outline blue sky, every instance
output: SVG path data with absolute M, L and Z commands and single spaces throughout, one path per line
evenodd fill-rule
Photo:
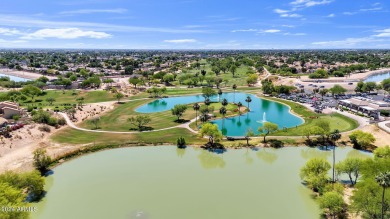
M 9 1 L 3 0 L 0 9 L 0 48 L 79 48 L 122 49 L 292 49 L 363 48 L 390 48 L 390 5 L 389 1 L 351 0 L 277 0 L 273 1 L 249 0 L 127 0 L 19 0 Z

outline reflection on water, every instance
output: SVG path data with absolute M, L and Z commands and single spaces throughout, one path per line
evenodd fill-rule
M 250 151 L 249 153 L 249 149 L 248 148 L 244 154 L 245 162 L 245 163 L 249 165 L 253 164 L 254 161 L 252 157 Z
M 176 148 L 176 152 L 178 157 L 183 158 L 184 154 L 185 156 L 185 151 L 187 151 L 183 148 Z
M 311 198 L 311 191 L 303 186 L 299 177 L 299 170 L 310 157 L 325 157 L 331 162 L 331 151 L 323 151 L 316 148 L 290 147 L 279 149 L 266 148 L 233 150 L 212 152 L 198 148 L 177 149 L 177 147 L 163 146 L 159 147 L 145 147 L 113 149 L 83 156 L 72 160 L 54 168 L 54 174 L 47 177 L 45 187 L 47 194 L 41 202 L 31 204 L 39 209 L 31 215 L 33 219 L 47 219 L 92 218 L 96 219 L 119 218 L 126 218 L 138 216 L 145 216 L 149 219 L 155 218 L 162 219 L 229 219 L 288 218 L 311 219 L 319 218 L 320 210 L 315 200 Z M 361 152 L 355 151 L 350 148 L 336 148 L 336 156 L 337 162 L 348 156 L 361 156 Z M 362 156 L 370 156 L 364 152 Z
M 303 147 L 305 148 L 301 148 L 300 151 L 301 157 L 307 160 L 313 157 L 323 158 L 325 159 L 332 155 L 331 151 L 328 150 L 328 151 L 317 149 L 319 148 Z
M 200 154 L 198 156 L 200 162 L 203 168 L 205 169 L 224 168 L 225 166 L 225 162 L 222 156 L 222 155 L 217 154 L 206 150 L 201 150 Z
M 260 150 L 256 153 L 256 155 L 257 157 L 266 163 L 271 164 L 277 160 L 278 158 L 277 154 L 275 152 L 276 149 L 268 149 L 264 148 Z

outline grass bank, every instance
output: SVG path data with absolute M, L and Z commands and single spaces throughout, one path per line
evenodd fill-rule
M 276 136 L 303 136 L 305 133 L 305 129 L 315 126 L 318 121 L 324 120 L 330 122 L 330 129 L 333 130 L 337 129 L 341 132 L 349 131 L 355 129 L 359 127 L 359 123 L 353 119 L 345 116 L 338 113 L 326 114 L 319 114 L 312 111 L 300 104 L 291 101 L 268 97 L 264 99 L 267 99 L 282 103 L 289 106 L 292 112 L 303 118 L 305 121 L 305 123 L 299 126 L 290 128 L 276 132 L 271 135 Z

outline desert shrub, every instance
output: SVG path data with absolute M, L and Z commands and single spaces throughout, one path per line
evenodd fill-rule
M 282 141 L 275 139 L 271 139 L 267 141 L 269 142 L 267 143 L 269 143 L 271 147 L 276 148 L 280 148 L 284 147 L 284 143 Z
M 38 126 L 38 130 L 43 131 L 41 132 L 46 132 L 50 133 L 51 131 L 50 127 L 47 125 L 43 125 L 39 127 Z
M 61 125 L 62 126 L 66 124 L 66 120 L 64 118 L 60 118 L 59 120 L 58 118 L 58 125 Z

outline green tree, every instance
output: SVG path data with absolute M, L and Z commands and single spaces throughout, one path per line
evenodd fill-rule
M 9 183 L 0 182 L 0 205 L 3 207 L 9 207 L 13 206 L 24 207 L 27 205 L 24 201 L 26 197 L 22 190 L 16 188 L 8 184 Z M 28 212 L 18 211 L 0 211 L 0 218 L 9 219 L 25 219 L 29 218 L 29 214 Z
M 362 90 L 365 92 L 369 92 L 369 93 L 374 90 L 375 90 L 377 86 L 376 82 L 367 82 L 363 85 Z
M 252 103 L 252 100 L 250 96 L 246 96 L 248 97 L 245 99 L 245 103 L 246 101 L 248 106 L 248 111 L 250 111 L 249 105 L 251 101 Z
M 326 192 L 324 195 L 319 198 L 319 200 L 320 208 L 323 209 L 323 210 L 325 214 L 331 216 L 329 217 L 335 218 L 339 215 L 344 211 L 345 204 L 342 196 L 336 192 Z
M 225 107 L 228 105 L 228 102 L 226 98 L 225 97 L 222 101 L 221 105 Z
M 229 70 L 232 74 L 234 79 L 236 71 L 237 70 L 237 66 L 233 64 L 233 66 L 232 64 Z
M 233 101 L 234 104 L 235 102 L 235 94 L 237 87 L 237 85 L 235 84 L 233 84 L 232 88 L 234 92 Z
M 129 78 L 129 83 L 132 84 L 136 89 L 137 87 L 137 85 L 142 81 L 140 79 L 136 77 L 131 77 L 133 78 Z
M 48 157 L 46 150 L 41 148 L 37 148 L 33 153 L 33 164 L 36 169 L 41 172 L 42 176 L 43 175 L 47 172 L 50 165 L 52 161 L 50 157 L 49 155 Z
M 183 104 L 178 104 L 174 106 L 175 107 L 171 109 L 172 115 L 178 116 L 177 117 L 177 121 L 180 121 L 180 116 L 181 118 L 183 114 L 187 109 L 187 105 Z
M 128 75 L 132 75 L 133 74 L 133 70 L 134 70 L 133 66 L 128 66 L 126 67 L 125 68 L 125 74 Z
M 53 105 L 53 102 L 55 102 L 55 99 L 53 97 L 50 97 L 46 98 L 46 101 L 49 102 L 50 105 Z
M 388 91 L 386 92 L 390 92 L 390 78 L 388 79 L 386 79 L 381 82 L 381 83 L 383 90 Z
M 89 119 L 89 123 L 93 124 L 95 127 L 93 128 L 98 129 L 99 128 L 100 118 L 101 117 L 96 117 L 92 118 L 90 121 Z
M 374 150 L 374 154 L 376 158 L 381 158 L 390 159 L 390 146 L 387 146 L 383 147 L 379 147 Z
M 326 143 L 326 136 L 330 134 L 330 122 L 326 120 L 318 120 L 317 122 L 316 120 L 315 126 L 316 126 L 322 129 L 324 131 L 320 133 L 316 133 L 316 134 L 320 134 L 322 137 L 323 143 Z
M 41 89 L 38 88 L 38 87 L 31 85 L 27 85 L 25 86 L 21 89 L 21 93 L 22 93 L 27 96 L 31 97 L 31 100 L 34 100 L 34 97 L 41 94 Z
M 264 136 L 263 140 L 264 144 L 266 141 L 266 136 L 270 135 L 269 134 L 274 132 L 278 130 L 278 125 L 270 122 L 264 122 L 262 127 L 259 127 L 258 130 L 260 132 L 262 132 L 263 138 Z
M 120 92 L 118 92 L 114 95 L 117 100 L 117 103 L 121 102 L 119 101 L 125 96 Z
M 340 162 L 336 165 L 336 169 L 338 174 L 347 174 L 349 178 L 352 185 L 355 185 L 359 177 L 360 172 L 363 164 L 363 160 L 359 158 L 348 158 Z
M 76 99 L 76 100 L 80 106 L 82 106 L 85 100 L 85 98 L 84 97 L 80 97 Z
M 174 81 L 174 75 L 172 74 L 167 74 L 163 76 L 163 81 L 167 84 L 168 84 L 173 81 Z
M 333 131 L 332 131 L 329 136 L 329 137 L 333 143 L 333 154 L 332 171 L 332 181 L 335 182 L 335 153 L 337 142 L 341 137 L 341 135 L 338 129 L 337 129 Z
M 216 91 L 213 89 L 209 87 L 206 87 L 202 88 L 202 96 L 206 99 L 208 99 L 212 96 L 216 95 Z
M 255 135 L 254 131 L 250 128 L 249 127 L 245 135 L 245 138 L 247 142 L 247 146 L 249 146 L 249 143 L 250 137 L 256 136 Z
M 324 88 L 325 89 L 321 89 L 319 92 L 322 98 L 329 92 L 329 90 Z
M 221 89 L 218 89 L 218 102 L 220 102 L 220 98 L 223 93 Z
M 185 139 L 181 136 L 177 139 L 177 147 L 180 148 L 185 148 L 186 144 L 186 143 Z
M 363 218 L 368 219 L 374 218 L 378 219 L 381 218 L 382 204 L 382 194 L 380 186 L 373 179 L 369 179 L 362 182 L 357 183 L 356 188 L 351 199 L 352 200 L 352 204 L 351 208 L 358 213 L 362 214 Z
M 196 102 L 193 106 L 194 111 L 195 109 L 196 115 L 196 126 L 197 124 L 198 114 L 199 108 L 200 110 L 200 105 L 197 103 Z
M 240 102 L 238 102 L 237 105 L 239 114 L 241 115 L 240 107 L 241 108 L 242 107 L 242 103 Z
M 226 108 L 225 107 L 221 107 L 219 111 L 219 112 L 222 116 L 223 117 L 223 121 L 224 123 L 225 116 L 227 112 Z
M 318 191 L 321 192 L 325 185 L 327 181 L 327 172 L 330 170 L 331 166 L 328 161 L 322 158 L 312 158 L 306 163 L 304 167 L 302 167 L 300 171 L 300 175 L 301 179 L 305 181 L 307 183 L 308 187 L 314 190 L 314 191 Z
M 382 202 L 381 200 L 382 206 L 381 215 L 381 219 L 384 219 L 385 217 L 385 207 L 386 209 L 385 202 L 385 193 L 386 189 L 390 187 L 390 172 L 384 172 L 386 173 L 381 173 L 375 177 L 376 182 L 382 187 Z
M 258 78 L 257 74 L 252 74 L 248 75 L 248 76 L 246 81 L 248 85 L 252 85 L 256 84 L 256 83 L 258 79 Z
M 146 115 L 138 115 L 136 116 L 135 116 L 128 118 L 128 121 L 133 125 L 137 127 L 139 131 L 142 131 L 145 125 L 151 122 L 151 120 L 150 116 Z
M 355 130 L 357 131 L 353 131 L 349 136 L 349 137 L 355 148 L 361 149 L 365 149 L 373 143 L 374 143 L 376 139 L 375 138 L 372 134 L 368 132 L 364 132 L 360 130 Z
M 49 80 L 47 77 L 43 76 L 42 76 L 37 79 L 35 80 L 41 82 L 46 84 Z
M 206 123 L 204 124 L 203 124 L 200 130 L 199 134 L 201 137 L 208 136 L 209 142 L 209 143 L 212 147 L 216 141 L 217 142 L 222 139 L 222 134 L 220 130 L 219 130 L 217 125 L 216 124 Z
M 264 94 L 272 94 L 270 93 L 274 92 L 275 88 L 274 90 L 274 86 L 271 80 L 267 79 L 265 80 L 264 80 L 261 82 L 262 86 L 262 90 Z
M 346 94 L 345 93 L 347 90 L 343 87 L 337 84 L 335 85 L 331 88 L 329 90 L 333 96 L 338 95 Z

